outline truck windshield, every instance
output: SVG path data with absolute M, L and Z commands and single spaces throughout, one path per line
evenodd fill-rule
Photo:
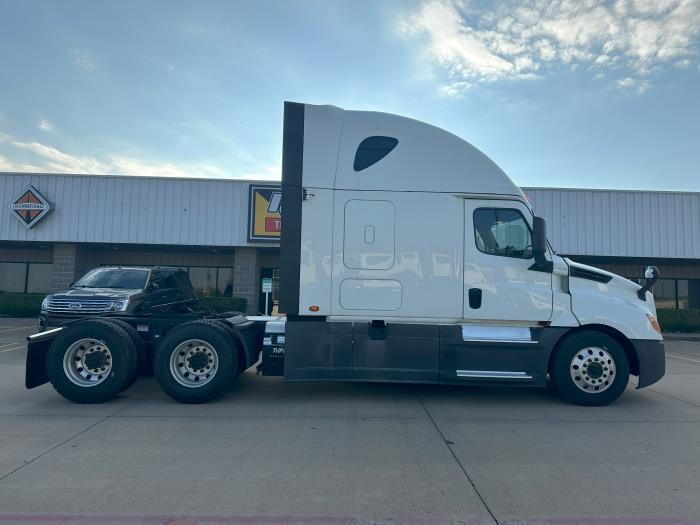
M 148 276 L 148 270 L 142 269 L 101 268 L 100 268 L 90 271 L 75 283 L 73 287 L 82 288 L 109 288 L 132 289 L 144 289 Z

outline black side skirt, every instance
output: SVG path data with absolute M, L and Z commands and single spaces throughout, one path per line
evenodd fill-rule
M 463 341 L 460 325 L 448 326 L 371 322 L 330 322 L 312 317 L 291 317 L 286 324 L 286 342 L 284 372 L 286 381 L 324 381 L 333 380 L 473 384 L 503 383 L 541 386 L 546 383 L 549 358 L 554 347 L 568 329 L 551 327 L 531 328 L 532 340 L 528 342 L 480 341 Z

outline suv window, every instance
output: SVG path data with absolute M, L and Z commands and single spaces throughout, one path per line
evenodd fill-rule
M 149 271 L 145 269 L 138 269 L 106 268 L 102 267 L 91 270 L 75 283 L 73 287 L 92 288 L 107 288 L 130 289 L 144 289 Z
M 166 287 L 164 276 L 162 272 L 155 270 L 151 270 L 151 276 L 149 282 L 150 285 L 154 285 L 155 289 L 161 289 Z
M 473 215 L 474 231 L 476 246 L 482 252 L 492 255 L 527 259 L 532 258 L 532 237 L 529 225 L 521 213 L 517 209 L 501 208 L 479 208 L 474 211 Z
M 166 288 L 173 289 L 178 288 L 179 286 L 178 282 L 175 276 L 175 271 L 171 270 L 164 270 L 162 272 L 164 284 L 163 286 Z
M 174 272 L 174 278 L 176 281 L 177 287 L 184 289 L 192 289 L 192 285 L 188 276 L 187 272 L 183 270 L 178 270 Z

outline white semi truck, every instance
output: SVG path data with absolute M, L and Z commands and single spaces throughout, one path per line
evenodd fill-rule
M 116 314 L 76 322 L 28 338 L 27 388 L 50 381 L 62 396 L 77 402 L 99 402 L 111 398 L 132 383 L 138 372 L 137 362 L 151 359 L 158 383 L 171 397 L 182 402 L 204 402 L 219 396 L 239 373 L 257 363 L 263 346 L 262 374 L 283 374 L 286 381 L 375 381 L 456 384 L 546 386 L 548 379 L 564 399 L 580 405 L 604 405 L 617 399 L 627 387 L 630 374 L 638 377 L 637 388 L 648 386 L 665 375 L 665 353 L 651 289 L 659 273 L 649 266 L 644 286 L 603 270 L 558 257 L 546 240 L 544 220 L 536 216 L 524 194 L 495 163 L 463 139 L 426 123 L 385 113 L 348 111 L 335 107 L 286 102 L 284 116 L 279 307 L 285 318 L 235 316 L 212 318 L 151 312 L 132 317 Z

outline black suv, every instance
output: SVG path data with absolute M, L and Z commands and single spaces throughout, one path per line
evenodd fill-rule
M 70 289 L 49 295 L 42 302 L 40 317 L 40 330 L 61 325 L 66 322 L 81 318 L 98 316 L 113 312 L 131 314 L 146 313 L 155 309 L 162 312 L 190 311 L 197 303 L 192 285 L 186 272 L 178 268 L 158 267 L 151 268 L 137 267 L 118 267 L 111 266 L 95 268 L 71 285 Z

